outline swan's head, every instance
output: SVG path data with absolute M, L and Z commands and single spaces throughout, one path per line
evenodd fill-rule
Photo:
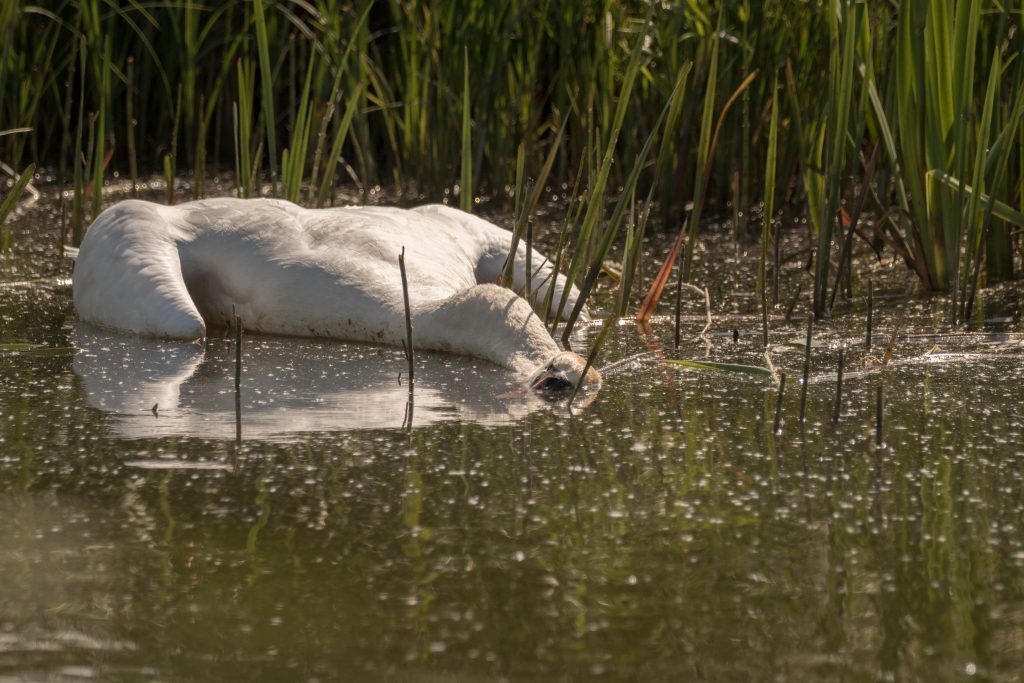
M 532 391 L 546 398 L 556 399 L 564 397 L 573 391 L 577 385 L 582 384 L 582 388 L 599 388 L 601 383 L 600 373 L 593 367 L 587 368 L 585 376 L 583 372 L 587 361 L 580 355 L 570 351 L 563 351 L 558 353 L 547 363 L 536 371 L 529 379 L 528 385 Z

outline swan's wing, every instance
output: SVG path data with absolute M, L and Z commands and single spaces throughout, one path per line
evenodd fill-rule
M 477 216 L 443 205 L 426 205 L 413 210 L 419 213 L 431 216 L 461 230 L 466 239 L 480 245 L 477 256 L 476 277 L 478 283 L 483 284 L 497 282 L 504 268 L 512 244 L 512 233 Z M 531 297 L 534 302 L 545 302 L 550 288 L 554 286 L 552 306 L 556 311 L 567 284 L 565 276 L 558 273 L 556 266 L 542 253 L 534 249 L 531 255 Z M 525 241 L 521 240 L 516 251 L 513 273 L 513 288 L 520 294 L 524 294 L 527 277 L 527 253 Z M 564 321 L 580 296 L 576 286 L 569 286 L 567 301 L 561 316 Z M 582 319 L 590 319 L 585 305 L 582 310 Z
M 346 207 L 342 208 L 304 211 L 300 216 L 305 244 L 300 254 L 336 275 L 348 286 L 367 290 L 367 294 L 379 297 L 382 302 L 401 308 L 402 295 L 398 258 L 404 248 L 410 295 L 414 302 L 437 302 L 476 284 L 475 269 L 485 245 L 463 230 L 453 229 L 450 222 L 418 211 L 389 207 Z
M 93 224 L 83 240 L 73 273 L 73 300 L 80 319 L 99 325 L 147 335 L 173 338 L 194 339 L 205 335 L 205 325 L 186 288 L 182 275 L 178 251 L 172 227 L 158 206 L 144 202 L 125 201 L 105 211 Z

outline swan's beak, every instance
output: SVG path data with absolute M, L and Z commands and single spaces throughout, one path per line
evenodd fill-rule
M 565 392 L 574 388 L 574 384 L 561 373 L 550 366 L 540 372 L 536 377 L 531 380 L 530 389 L 534 392 L 544 396 L 553 398 L 561 395 Z
M 585 378 L 581 376 L 586 363 L 585 359 L 575 353 L 564 351 L 559 353 L 548 363 L 540 369 L 530 378 L 528 385 L 531 391 L 544 398 L 556 400 L 566 397 L 581 381 L 585 387 L 596 388 L 600 386 L 601 381 L 600 374 L 593 368 L 588 369 Z

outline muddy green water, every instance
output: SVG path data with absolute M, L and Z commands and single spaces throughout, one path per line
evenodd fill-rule
M 570 412 L 514 393 L 506 373 L 476 361 L 424 356 L 411 430 L 403 430 L 405 387 L 398 385 L 402 352 L 341 343 L 249 338 L 238 413 L 233 400 L 234 348 L 218 339 L 203 347 L 119 338 L 75 325 L 64 265 L 38 235 L 49 225 L 30 213 L 18 219 L 22 249 L 3 259 L 0 342 L 31 342 L 48 348 L 0 352 L 0 680 L 180 681 L 485 680 L 1017 680 L 1024 668 L 1024 339 L 1017 286 L 989 292 L 979 311 L 980 334 L 937 336 L 942 302 L 880 300 L 877 346 L 904 311 L 910 311 L 888 371 L 862 371 L 863 313 L 856 302 L 817 332 L 805 424 L 799 423 L 802 320 L 773 319 L 771 361 L 788 375 L 781 435 L 772 436 L 776 389 L 772 381 L 746 375 L 671 371 L 647 362 L 610 375 L 595 400 Z M 713 291 L 715 318 L 706 342 L 694 337 L 703 325 L 701 303 L 688 306 L 683 357 L 766 365 L 745 274 Z M 662 319 L 646 337 L 630 326 L 619 327 L 604 356 L 608 361 L 671 344 L 671 327 Z M 838 347 L 849 345 L 841 420 L 831 423 Z M 884 385 L 884 446 L 875 446 L 875 390 Z

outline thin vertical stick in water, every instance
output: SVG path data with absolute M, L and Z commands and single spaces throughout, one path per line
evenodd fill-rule
M 762 299 L 761 305 L 762 313 L 762 327 L 763 347 L 767 350 L 769 343 L 768 316 L 767 300 L 765 292 L 762 291 L 761 297 Z
M 842 389 L 844 366 L 844 347 L 840 348 L 837 372 L 837 376 L 836 395 L 833 416 L 833 423 L 837 423 L 839 421 L 841 409 Z
M 773 242 L 774 246 L 772 277 L 772 303 L 773 307 L 778 306 L 779 302 L 780 279 L 781 267 L 781 229 L 782 223 L 781 220 L 775 229 Z
M 235 333 L 235 349 L 236 353 L 235 362 L 235 393 L 234 397 L 235 405 L 236 439 L 237 444 L 241 444 L 241 411 L 240 388 L 240 380 L 242 364 L 242 320 L 240 316 L 234 315 Z
M 881 446 L 883 443 L 883 387 L 881 383 L 878 384 L 876 392 L 876 445 Z
M 404 245 L 398 259 L 400 268 L 403 294 L 406 326 L 406 340 L 405 353 L 408 363 L 409 389 L 410 395 L 413 391 L 414 385 L 414 358 L 413 339 L 410 304 L 407 275 L 405 264 L 405 248 Z
M 676 291 L 674 336 L 674 349 L 678 352 L 681 341 L 681 302 L 683 278 L 682 271 L 679 268 Z M 682 257 L 682 252 L 680 252 L 680 260 Z
M 240 387 L 240 380 L 242 364 L 242 321 L 240 316 L 234 315 L 235 331 L 236 352 L 235 365 L 235 389 L 237 394 Z
M 805 353 L 803 371 L 803 382 L 801 391 L 800 412 L 800 422 L 803 423 L 805 419 L 805 411 L 808 386 L 810 361 L 813 324 L 813 314 L 809 313 L 808 318 Z
M 781 420 L 784 391 L 786 380 L 786 376 L 785 372 L 780 374 L 779 388 L 777 398 L 776 409 L 773 427 L 773 434 L 777 435 L 781 434 Z
M 793 311 L 802 293 L 803 283 L 799 282 L 797 287 L 797 291 L 785 308 L 784 318 L 787 323 L 791 321 Z
M 402 426 L 403 429 L 411 430 L 413 421 L 414 401 L 414 354 L 410 304 L 407 275 L 405 264 L 405 247 L 403 246 L 399 258 L 403 295 L 406 326 L 406 338 L 403 342 L 403 346 L 408 363 L 409 383 L 408 395 Z
M 409 397 L 407 400 L 404 413 L 403 420 L 401 427 L 407 430 L 411 430 L 413 419 L 414 405 L 412 392 L 410 391 Z
M 870 351 L 872 344 L 872 334 L 873 312 L 873 281 L 869 279 L 868 284 L 867 315 L 866 349 Z

